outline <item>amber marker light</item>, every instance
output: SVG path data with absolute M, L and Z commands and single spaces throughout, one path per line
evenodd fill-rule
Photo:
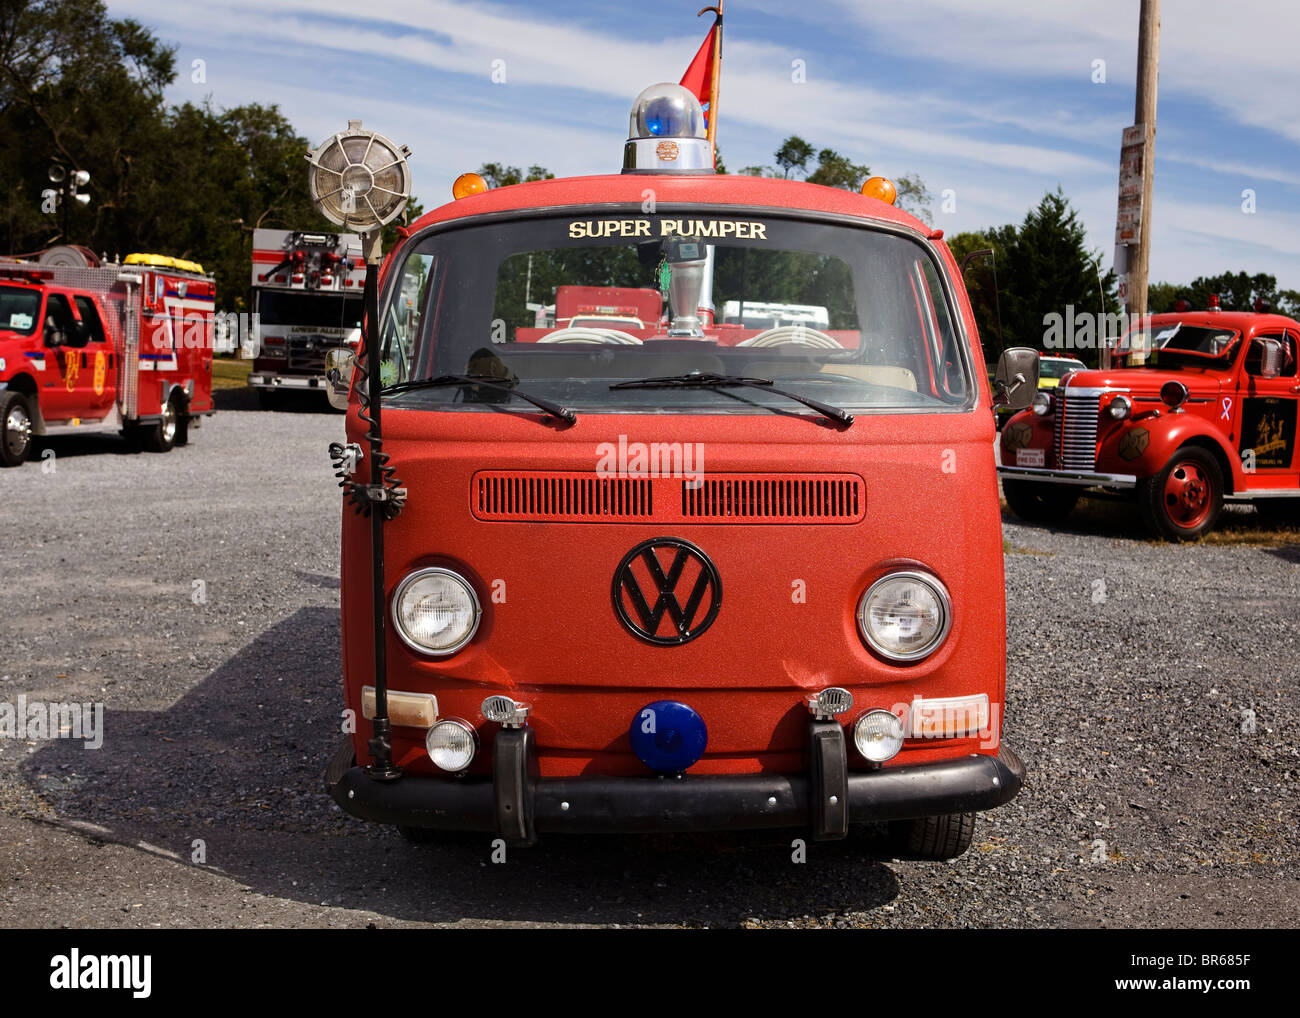
M 975 736 L 989 728 L 990 708 L 987 693 L 969 696 L 931 699 L 915 698 L 910 706 L 909 717 L 909 738 L 959 738 Z
M 879 176 L 873 176 L 862 185 L 861 193 L 865 196 L 877 199 L 891 205 L 895 204 L 897 197 L 897 189 L 893 182 L 887 178 Z
M 457 177 L 453 184 L 453 196 L 457 201 L 472 195 L 482 193 L 489 189 L 483 177 L 476 173 L 468 172 Z

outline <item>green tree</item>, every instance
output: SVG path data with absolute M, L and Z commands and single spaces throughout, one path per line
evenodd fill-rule
M 167 108 L 162 95 L 175 76 L 174 53 L 135 21 L 111 19 L 99 0 L 0 0 L 0 136 L 22 142 L 0 146 L 0 244 L 11 253 L 31 253 L 55 243 L 80 243 L 112 258 L 143 250 L 197 260 L 216 276 L 219 307 L 239 311 L 248 308 L 252 231 L 259 227 L 335 231 L 311 206 L 305 157 L 309 144 L 275 106 L 248 105 L 222 111 L 208 102 Z M 41 198 L 52 162 L 91 173 L 88 205 L 69 204 L 65 234 L 63 216 L 44 213 Z M 385 247 L 396 241 L 395 225 L 385 233 Z M 412 202 L 406 215 L 419 215 L 419 203 Z
M 798 136 L 790 136 L 783 141 L 774 154 L 775 166 L 748 166 L 739 171 L 739 175 L 774 177 L 785 179 L 795 179 L 857 192 L 872 173 L 867 165 L 854 163 L 851 158 L 829 148 L 816 149 L 810 143 Z M 931 216 L 929 206 L 932 196 L 921 179 L 914 175 L 903 175 L 894 180 L 898 193 L 897 206 L 925 220 Z M 811 165 L 815 153 L 816 163 Z
M 521 183 L 553 179 L 555 174 L 540 166 L 535 165 L 529 166 L 527 170 L 494 162 L 484 163 L 477 172 L 492 189 Z
M 1000 268 L 1001 304 L 1007 343 L 1043 348 L 1049 315 L 1117 314 L 1120 310 L 1115 291 L 1116 276 L 1112 270 L 1101 271 L 1100 254 L 1088 250 L 1085 228 L 1062 191 L 1048 192 L 1036 207 L 1032 208 L 1014 234 L 1014 240 L 1004 233 L 1006 264 L 1005 275 Z M 1091 363 L 1097 363 L 1097 350 L 1069 351 Z
M 959 266 L 965 261 L 964 281 L 972 306 L 987 362 L 994 363 L 1005 344 L 1002 317 L 1002 294 L 999 288 L 1005 287 L 1008 268 L 1007 250 L 1015 243 L 1016 229 L 1012 224 L 979 232 L 966 232 L 955 235 L 947 241 Z M 992 255 L 974 253 L 992 250 Z

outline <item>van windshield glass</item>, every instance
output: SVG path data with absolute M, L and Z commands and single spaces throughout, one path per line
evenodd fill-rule
M 770 379 L 779 387 L 841 408 L 922 411 L 967 408 L 975 392 L 966 348 L 959 340 L 938 264 L 920 241 L 865 227 L 746 215 L 742 209 L 647 215 L 637 209 L 590 218 L 544 217 L 450 229 L 418 241 L 394 268 L 381 325 L 382 381 L 389 385 L 447 374 L 489 375 L 576 410 L 614 412 L 803 413 L 791 400 L 750 388 L 610 388 L 624 381 L 698 373 Z M 501 395 L 463 387 L 408 390 L 390 397 L 403 406 L 475 409 Z

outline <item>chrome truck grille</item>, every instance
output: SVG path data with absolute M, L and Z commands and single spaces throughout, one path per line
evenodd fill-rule
M 1067 388 L 1058 388 L 1055 394 L 1058 404 L 1056 416 L 1055 439 L 1058 467 L 1062 469 L 1093 471 L 1096 467 L 1096 449 L 1101 391 L 1092 389 L 1086 390 L 1071 390 Z

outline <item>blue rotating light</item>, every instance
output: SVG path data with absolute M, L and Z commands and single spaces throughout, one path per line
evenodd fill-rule
M 659 773 L 677 773 L 685 771 L 702 757 L 707 744 L 707 727 L 698 713 L 683 703 L 665 700 L 651 703 L 636 712 L 629 729 L 629 739 L 634 753 L 648 768 Z
M 685 134 L 686 125 L 677 108 L 669 99 L 659 98 L 648 103 L 644 112 L 645 126 L 652 136 L 669 136 Z

